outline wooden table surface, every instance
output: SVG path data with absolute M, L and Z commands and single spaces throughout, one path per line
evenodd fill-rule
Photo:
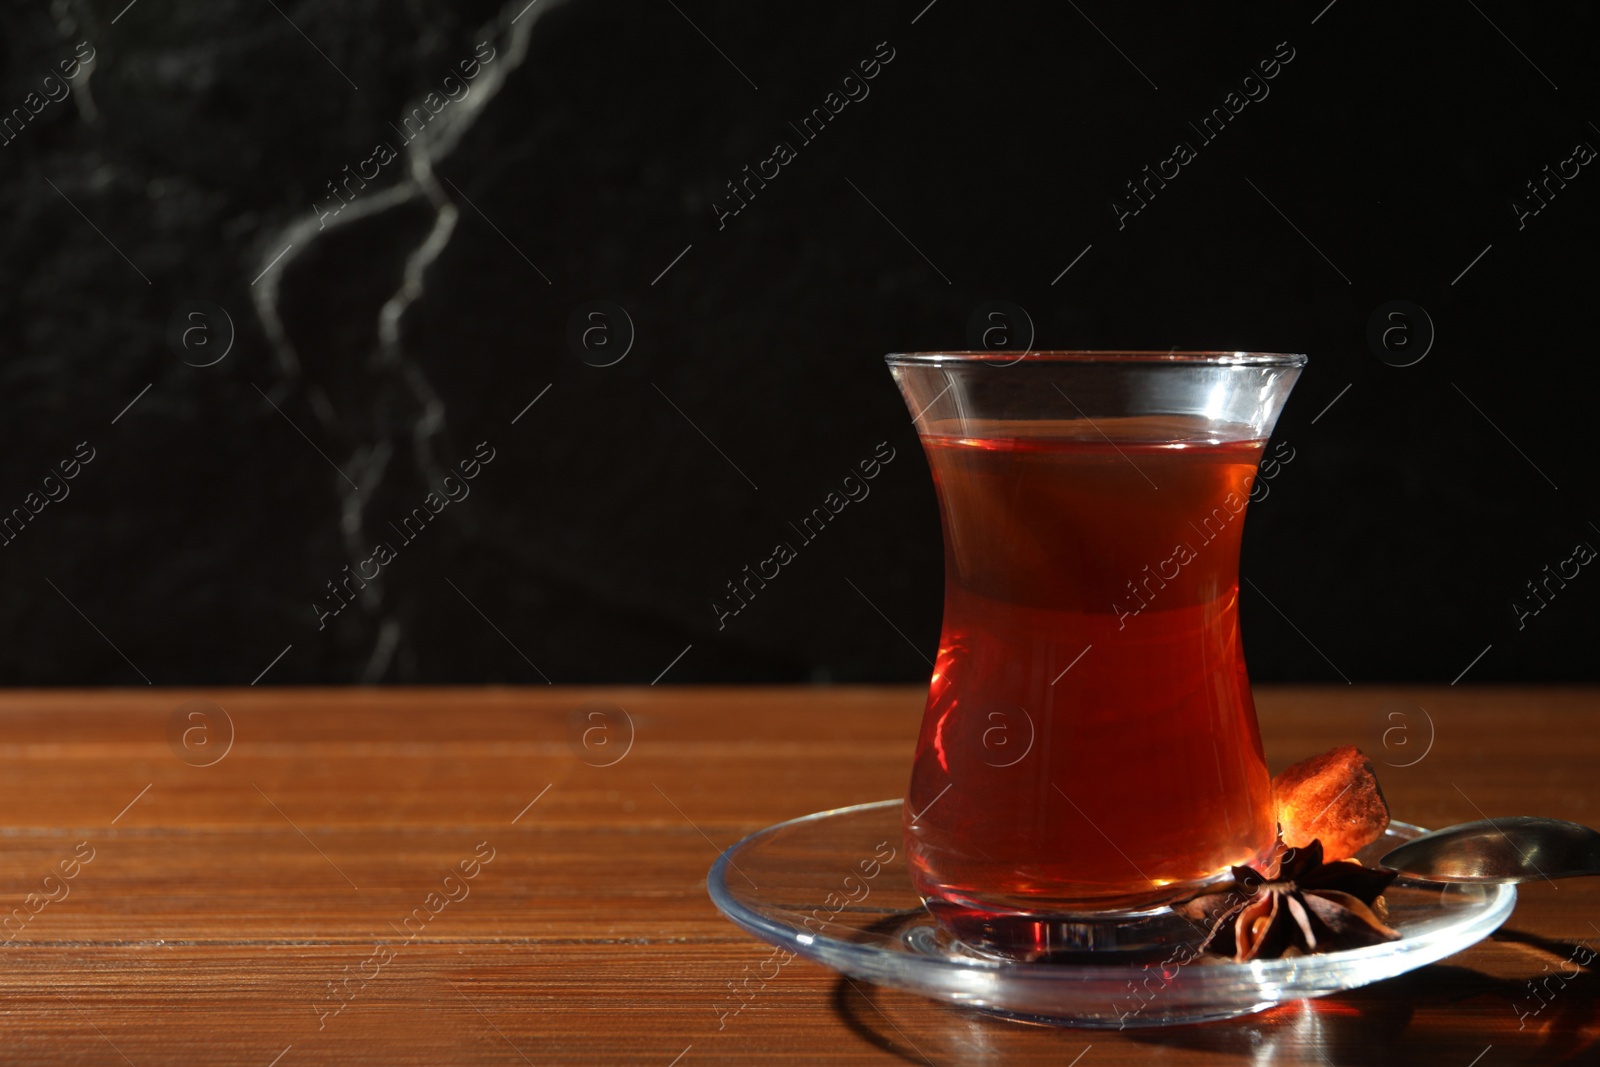
M 1600 883 L 1587 879 L 1527 886 L 1512 920 L 1489 942 L 1397 980 L 1228 1022 L 1124 1033 L 1025 1026 L 891 991 L 849 986 L 821 967 L 795 959 L 734 1017 L 719 1016 L 731 983 L 769 954 L 715 912 L 703 882 L 717 851 L 753 829 L 817 810 L 901 795 L 923 697 L 917 689 L 534 689 L 15 691 L 0 698 L 0 899 L 7 910 L 0 981 L 0 1061 L 9 1064 L 530 1064 L 875 1063 L 1227 1064 L 1252 1063 L 1475 1065 L 1600 1062 L 1599 981 L 1590 967 L 1534 1000 L 1526 982 L 1551 977 L 1581 944 L 1600 945 Z M 1600 825 L 1600 689 L 1259 688 L 1256 697 L 1272 768 L 1349 741 L 1373 754 L 1396 818 L 1433 826 L 1497 815 L 1542 814 Z

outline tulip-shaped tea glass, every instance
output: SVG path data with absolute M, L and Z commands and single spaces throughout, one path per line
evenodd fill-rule
M 1167 906 L 1227 874 L 1229 866 L 1264 861 L 1276 843 L 1276 821 L 1241 644 L 1238 613 L 1238 562 L 1244 516 L 1263 447 L 1306 358 L 1300 355 L 1206 352 L 1035 352 L 900 353 L 887 359 L 915 421 L 936 485 L 944 533 L 945 595 L 942 632 L 903 816 L 912 882 L 940 923 L 967 944 L 1026 959 L 1145 945 L 1192 933 Z

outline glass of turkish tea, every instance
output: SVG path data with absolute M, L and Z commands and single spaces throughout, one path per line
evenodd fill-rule
M 938 921 L 967 944 L 1026 959 L 1139 946 L 1170 907 L 1241 865 L 1262 862 L 1275 846 L 1276 820 L 1240 638 L 1238 564 L 1244 515 L 1262 451 L 1306 357 L 1252 352 L 999 351 L 895 354 L 887 359 L 917 428 L 935 483 L 943 527 L 945 584 L 942 630 L 904 811 L 906 850 L 915 886 Z

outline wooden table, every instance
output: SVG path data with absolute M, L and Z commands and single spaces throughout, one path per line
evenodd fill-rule
M 922 701 L 916 689 L 538 689 L 13 692 L 0 699 L 0 900 L 8 910 L 0 991 L 0 1062 L 101 1064 L 518 1063 L 672 1064 L 731 1063 L 1253 1063 L 1475 1065 L 1600 1061 L 1596 975 L 1588 968 L 1536 1004 L 1525 981 L 1555 974 L 1580 942 L 1600 946 L 1600 885 L 1591 879 L 1528 886 L 1510 923 L 1491 941 L 1399 980 L 1226 1023 L 1122 1033 L 1021 1026 L 894 992 L 850 987 L 822 968 L 797 959 L 735 1018 L 718 1019 L 728 982 L 769 954 L 713 910 L 703 880 L 719 849 L 760 826 L 817 810 L 900 795 Z M 1348 741 L 1373 753 L 1396 816 L 1428 826 L 1528 812 L 1600 824 L 1600 689 L 1259 688 L 1263 735 L 1273 768 Z

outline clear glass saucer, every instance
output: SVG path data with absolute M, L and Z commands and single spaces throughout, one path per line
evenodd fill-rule
M 901 800 L 892 800 L 822 812 L 778 824 L 746 837 L 720 855 L 707 877 L 714 904 L 736 925 L 785 952 L 811 959 L 850 977 L 988 1011 L 1061 1025 L 1118 1029 L 1215 1020 L 1257 1012 L 1282 1002 L 1331 994 L 1399 975 L 1454 954 L 1488 936 L 1510 916 L 1518 895 L 1511 885 L 1449 885 L 1402 878 L 1385 891 L 1389 924 L 1403 935 L 1399 941 L 1344 951 L 1240 964 L 1187 951 L 1152 960 L 1114 956 L 1104 964 L 1021 962 L 984 955 L 954 940 L 933 922 L 910 884 L 901 841 Z M 1394 846 L 1427 832 L 1410 824 L 1392 822 L 1386 834 L 1357 857 L 1370 865 Z

